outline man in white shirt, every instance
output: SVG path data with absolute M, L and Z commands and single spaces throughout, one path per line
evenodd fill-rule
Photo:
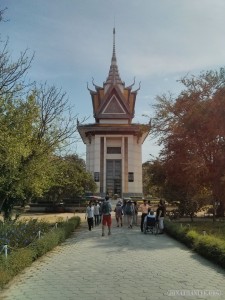
M 94 206 L 94 218 L 95 226 L 99 225 L 99 220 L 100 222 L 99 217 L 99 211 L 100 207 L 97 201 Z
M 93 206 L 91 201 L 90 200 L 89 204 L 86 209 L 85 220 L 87 217 L 88 226 L 90 232 L 92 227 L 93 228 L 94 212 L 94 206 Z

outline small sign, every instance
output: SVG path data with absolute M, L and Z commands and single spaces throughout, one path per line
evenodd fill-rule
M 99 172 L 94 172 L 94 180 L 95 182 L 99 182 Z
M 133 172 L 129 172 L 128 175 L 128 182 L 134 182 L 134 173 Z

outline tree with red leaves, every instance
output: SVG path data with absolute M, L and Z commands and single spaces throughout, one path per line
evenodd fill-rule
M 194 76 L 184 78 L 180 80 L 185 88 L 175 100 L 172 95 L 157 97 L 157 103 L 155 106 L 155 116 L 152 121 L 153 131 L 155 135 L 160 136 L 159 142 L 163 147 L 160 158 L 164 161 L 167 179 L 167 185 L 174 186 L 175 189 L 182 190 L 183 198 L 183 202 L 189 202 L 202 196 L 208 198 L 211 194 L 211 201 L 220 202 L 219 212 L 223 216 L 225 205 L 225 69 L 222 68 L 218 71 L 209 71 L 201 73 L 198 77 Z

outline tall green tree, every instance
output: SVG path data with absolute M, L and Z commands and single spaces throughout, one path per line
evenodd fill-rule
M 68 198 L 72 200 L 84 195 L 86 190 L 87 191 L 95 192 L 96 188 L 96 183 L 95 183 L 92 175 L 88 172 L 86 170 L 84 161 L 74 154 L 75 155 L 68 155 L 64 157 L 56 157 L 55 160 L 56 173 L 55 180 L 52 186 L 49 190 L 44 196 L 45 199 L 52 202 L 57 203 L 61 202 L 63 199 Z
M 0 192 L 3 209 L 6 213 L 8 211 L 7 206 L 10 201 L 13 206 L 13 199 L 19 197 L 23 197 L 23 190 L 21 187 L 21 178 L 24 172 L 22 165 L 23 161 L 29 156 L 32 151 L 32 146 L 33 124 L 37 119 L 38 109 L 34 104 L 33 98 L 29 98 L 26 103 L 20 100 L 9 101 L 1 97 L 0 122 Z
M 76 117 L 68 114 L 68 102 L 65 94 L 53 86 L 49 87 L 45 84 L 32 91 L 29 96 L 25 99 L 20 100 L 16 99 L 1 98 L 0 125 L 1 123 L 0 138 L 2 142 L 2 148 L 0 152 L 0 167 L 2 170 L 2 175 L 0 181 L 0 188 L 2 203 L 2 208 L 7 218 L 16 200 L 22 199 L 24 203 L 33 197 L 40 196 L 54 184 L 54 176 L 58 176 L 55 170 L 55 155 L 61 152 L 67 146 L 69 142 L 77 140 L 76 133 Z
M 5 217 L 8 218 L 15 203 L 19 201 L 25 203 L 36 197 L 41 196 L 53 186 L 57 180 L 60 181 L 60 174 L 58 170 L 58 163 L 56 157 L 62 154 L 68 145 L 77 141 L 77 115 L 72 113 L 66 93 L 54 86 L 48 86 L 47 83 L 34 85 L 29 83 L 26 78 L 27 73 L 31 65 L 33 57 L 29 58 L 26 51 L 22 52 L 17 60 L 13 61 L 8 48 L 8 41 L 4 42 L 0 42 L 0 208 L 4 213 Z M 90 178 L 88 174 L 80 172 L 83 174 L 83 187 Z M 0 8 L 0 22 L 2 21 L 5 10 Z
M 144 195 L 146 196 L 150 194 L 151 195 L 155 197 L 162 197 L 163 195 L 163 191 L 165 184 L 166 177 L 166 173 L 163 162 L 158 159 L 153 159 L 153 160 L 145 162 L 142 166 L 143 174 L 143 187 Z

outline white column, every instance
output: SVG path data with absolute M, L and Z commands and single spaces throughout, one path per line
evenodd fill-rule
M 121 149 L 122 161 L 122 167 L 121 172 L 122 180 L 121 184 L 122 194 L 124 193 L 125 189 L 125 138 L 123 135 L 122 137 Z
M 105 135 L 104 138 L 104 168 L 103 179 L 104 177 L 103 182 L 104 186 L 103 187 L 103 191 L 106 195 L 106 162 L 107 146 L 107 139 Z

